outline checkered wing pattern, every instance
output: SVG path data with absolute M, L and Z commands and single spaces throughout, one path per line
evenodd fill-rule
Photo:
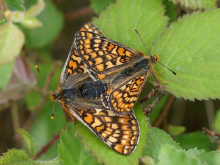
M 142 74 L 142 75 L 134 77 L 127 82 L 121 85 L 114 89 L 113 90 L 110 94 L 108 98 L 108 101 L 110 108 L 114 113 L 119 114 L 132 111 L 133 108 L 139 96 L 145 81 L 146 81 L 146 74 Z
M 119 116 L 115 114 L 111 111 L 106 109 L 98 109 L 78 107 L 67 105 L 68 111 L 79 120 L 87 127 L 100 139 L 106 144 L 114 150 L 119 153 L 124 155 L 128 155 L 132 153 L 135 149 L 138 143 L 140 134 L 140 130 L 138 122 L 133 113 L 133 110 L 132 112 L 128 114 L 123 116 Z
M 106 74 L 109 74 L 122 67 L 126 65 L 127 63 L 132 61 L 141 57 L 143 57 L 143 54 L 135 50 L 115 41 L 109 39 L 102 35 L 97 34 L 93 32 L 85 31 L 78 31 L 75 36 L 76 48 L 78 52 L 83 60 L 85 65 L 88 69 L 93 79 L 98 80 L 104 80 L 106 76 Z
M 66 85 L 67 83 L 71 83 L 70 80 L 73 82 L 79 80 L 84 79 L 88 77 L 88 71 L 83 62 L 81 58 L 76 50 L 76 46 L 75 41 L 74 41 L 69 54 L 66 62 L 60 77 L 61 82 L 59 83 L 62 85 Z M 96 27 L 92 24 L 91 23 L 87 23 L 82 27 L 81 27 L 80 31 L 87 31 L 103 36 L 102 32 Z

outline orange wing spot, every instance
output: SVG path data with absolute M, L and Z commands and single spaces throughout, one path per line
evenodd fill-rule
M 84 55 L 84 57 L 87 61 L 89 59 L 89 55 Z
M 98 51 L 99 56 L 100 55 L 104 55 L 103 51 Z
M 122 153 L 123 153 L 123 146 L 120 145 L 116 145 L 114 148 L 117 152 Z
M 105 78 L 105 74 L 98 74 L 98 76 L 99 80 L 103 80 Z
M 99 44 L 95 44 L 92 46 L 96 47 L 99 47 Z
M 93 128 L 101 125 L 102 124 L 100 120 L 96 118 L 95 117 L 94 123 L 91 125 Z
M 92 66 L 93 65 L 92 61 L 88 61 L 89 65 Z
M 100 64 L 96 66 L 99 72 L 100 71 L 104 71 L 104 65 L 102 64 Z
M 136 83 L 139 87 L 143 82 L 143 80 L 142 79 L 138 79 L 136 82 Z
M 130 141 L 128 140 L 123 140 L 122 138 L 121 143 L 123 145 L 130 145 Z
M 113 54 L 118 54 L 116 50 L 117 50 L 118 46 L 114 46 L 116 47 L 110 52 Z
M 68 73 L 71 74 L 72 74 L 72 70 L 70 69 L 68 69 Z
M 99 132 L 105 128 L 105 126 L 103 124 L 102 126 L 96 127 L 97 132 Z
M 85 33 L 83 32 L 79 33 L 82 35 L 80 36 L 85 36 Z
M 106 122 L 112 122 L 112 119 L 110 117 L 106 117 L 104 118 Z
M 102 63 L 103 61 L 103 59 L 101 58 L 95 58 L 95 62 L 97 62 L 95 64 L 97 65 Z
M 82 27 L 80 31 L 86 31 L 85 27 Z
M 93 116 L 91 114 L 87 114 L 87 115 L 88 116 L 84 117 L 84 121 L 89 124 L 91 124 L 93 121 Z
M 112 50 L 115 46 L 112 44 L 110 44 L 109 48 L 108 46 L 108 51 L 112 51 Z
M 97 47 L 93 49 L 96 51 L 99 51 L 99 48 Z
M 86 54 L 90 54 L 93 50 L 91 49 L 86 49 Z M 84 54 L 83 52 L 82 54 Z
M 79 55 L 77 51 L 75 50 L 74 49 L 74 54 L 78 56 Z
M 122 97 L 122 93 L 120 93 L 114 97 L 117 99 L 121 98 L 119 99 L 121 100 L 117 102 L 120 102 L 122 101 L 121 95 Z
M 69 65 L 70 69 L 72 67 L 74 69 L 78 68 L 77 67 L 77 63 L 72 60 L 70 60 Z
M 106 62 L 107 67 L 105 68 L 112 68 L 113 66 L 112 62 L 111 61 L 107 61 L 109 62 Z
M 131 57 L 132 55 L 132 53 L 130 51 L 126 50 L 125 54 L 127 55 L 125 56 Z
M 129 125 L 122 125 L 121 128 L 123 130 L 129 130 L 129 128 L 130 130 Z
M 119 94 L 119 91 L 115 91 L 113 94 L 114 98 L 115 97 Z
M 52 94 L 50 95 L 51 101 L 55 101 L 55 96 Z
M 93 53 L 90 53 L 91 58 L 93 59 L 97 57 L 97 53 L 95 52 L 91 52 Z
M 93 36 L 94 35 L 90 33 L 86 33 L 86 35 L 88 38 L 92 38 Z
M 132 130 L 137 130 L 137 127 L 136 126 L 132 126 Z
M 118 51 L 119 55 L 126 55 L 124 54 L 125 50 L 126 49 L 119 47 Z
M 102 137 L 106 138 L 108 135 L 107 134 L 103 132 L 101 135 Z
M 113 123 L 111 127 L 114 129 L 118 129 L 119 126 L 117 124 Z
M 118 141 L 117 139 L 111 136 L 107 139 L 110 141 L 114 143 Z
M 119 118 L 118 122 L 122 124 L 129 124 L 128 119 L 129 118 L 122 117 L 120 118 Z

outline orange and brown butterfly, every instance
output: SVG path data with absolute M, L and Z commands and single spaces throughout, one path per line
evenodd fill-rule
M 101 95 L 108 90 L 109 86 L 106 82 L 100 80 L 94 81 L 91 78 L 87 69 L 84 65 L 75 48 L 75 43 L 73 43 L 72 47 L 59 79 L 58 87 L 58 91 L 54 93 L 51 97 L 53 101 L 59 101 L 68 114 L 73 118 L 77 118 L 81 122 L 99 138 L 103 142 L 117 152 L 124 155 L 128 155 L 132 153 L 135 149 L 138 143 L 140 134 L 140 130 L 138 122 L 134 114 L 133 110 L 129 113 L 123 116 L 119 116 L 114 113 L 110 110 L 104 107 L 101 100 Z M 82 28 L 83 30 L 89 28 L 86 26 Z M 96 33 L 96 28 L 91 31 Z
M 112 40 L 104 36 L 104 34 L 96 27 L 91 23 L 86 23 L 82 29 L 75 36 L 76 49 L 84 64 L 88 70 L 92 79 L 96 81 L 101 80 L 109 83 L 110 84 L 109 88 L 102 96 L 103 105 L 107 108 L 110 108 L 114 113 L 119 114 L 125 114 L 131 111 L 135 104 L 140 94 L 144 84 L 148 78 L 150 74 L 154 72 L 154 66 L 158 59 L 158 55 L 150 56 L 146 56 L 142 53 L 120 43 Z

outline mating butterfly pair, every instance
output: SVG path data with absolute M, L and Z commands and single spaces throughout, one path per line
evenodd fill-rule
M 76 117 L 80 121 L 87 127 L 102 141 L 118 153 L 125 155 L 131 154 L 135 149 L 138 143 L 140 135 L 140 130 L 138 122 L 134 114 L 133 109 L 142 88 L 147 79 L 154 69 L 154 65 L 157 60 L 154 56 L 146 57 L 142 53 L 110 39 L 106 38 L 100 30 L 91 23 L 87 23 L 76 33 L 75 38 L 66 62 L 61 74 L 58 86 L 58 92 L 52 95 L 52 99 L 59 101 L 72 118 Z

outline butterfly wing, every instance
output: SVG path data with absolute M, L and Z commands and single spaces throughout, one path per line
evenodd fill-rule
M 83 62 L 81 58 L 76 50 L 76 48 L 75 39 L 72 45 L 72 46 L 65 64 L 60 77 L 60 84 L 61 86 L 65 86 L 70 84 L 72 83 L 76 84 L 84 79 L 88 78 L 88 71 Z M 80 29 L 80 31 L 87 31 L 103 36 L 103 33 L 96 27 L 91 23 L 85 23 Z
M 111 148 L 117 152 L 124 155 L 128 155 L 132 153 L 135 149 L 138 143 L 140 134 L 140 130 L 138 122 L 133 113 L 133 110 L 132 112 L 128 114 L 123 116 L 119 116 L 115 114 L 111 111 L 106 109 L 100 109 L 88 108 L 71 105 L 66 105 L 66 110 L 70 112 L 71 115 L 75 117 L 80 121 L 88 128 L 103 142 Z
M 119 69 L 125 67 L 128 63 L 132 63 L 133 62 L 137 59 L 144 56 L 143 55 L 143 54 L 137 51 L 122 44 L 107 38 L 105 36 L 97 34 L 92 32 L 86 31 L 78 31 L 75 36 L 76 48 L 85 65 L 88 69 L 90 73 L 90 74 L 94 80 L 103 80 L 106 76 L 106 74 L 111 74 L 115 72 L 118 72 Z

